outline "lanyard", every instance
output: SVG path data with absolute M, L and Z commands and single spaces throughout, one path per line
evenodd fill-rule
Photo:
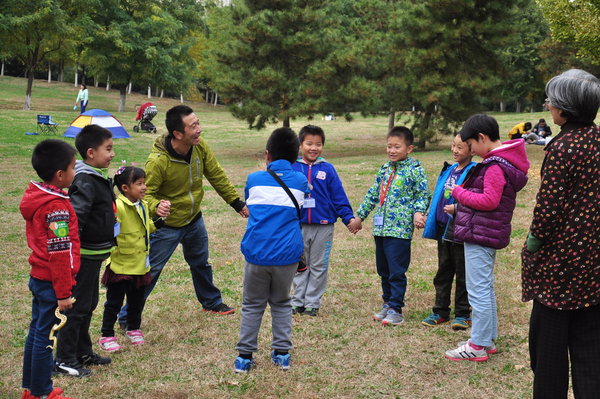
M 395 166 L 393 172 L 390 176 L 384 191 L 383 186 L 381 187 L 380 196 L 380 204 L 382 207 L 384 203 L 386 198 L 391 184 L 396 174 L 396 168 Z

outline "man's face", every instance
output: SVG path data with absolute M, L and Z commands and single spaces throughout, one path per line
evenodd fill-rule
M 178 138 L 182 143 L 190 146 L 197 145 L 199 141 L 202 130 L 199 120 L 195 113 L 192 113 L 188 115 L 183 117 L 182 120 L 184 127 L 184 132 L 180 132 L 180 138 Z

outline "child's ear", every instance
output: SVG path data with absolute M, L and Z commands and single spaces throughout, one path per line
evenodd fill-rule
M 86 151 L 86 159 L 94 159 L 95 152 L 93 148 L 88 148 Z
M 121 191 L 124 193 L 128 192 L 129 189 L 127 185 L 126 184 L 122 184 L 120 187 Z
M 272 157 L 269 151 L 267 150 L 265 150 L 266 158 L 266 162 L 268 163 L 272 162 Z
M 407 152 L 408 154 L 412 153 L 414 149 L 414 145 L 409 145 L 407 148 Z

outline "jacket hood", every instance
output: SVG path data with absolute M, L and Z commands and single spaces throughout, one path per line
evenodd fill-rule
M 154 145 L 152 149 L 153 152 L 161 152 L 168 153 L 165 143 L 166 138 L 168 134 L 164 134 L 158 137 L 157 137 L 154 143 Z
M 493 157 L 499 157 L 504 159 L 509 162 L 523 173 L 527 174 L 530 166 L 525 147 L 525 141 L 522 139 L 516 139 L 503 142 L 501 146 L 489 152 L 483 160 Z
M 316 161 L 313 164 L 313 165 L 316 164 L 328 162 L 322 157 L 318 157 Z M 302 157 L 297 157 L 299 158 L 295 161 L 297 162 L 309 165 L 309 163 Z
M 32 220 L 35 213 L 41 206 L 58 198 L 69 199 L 69 196 L 62 190 L 54 186 L 36 182 L 30 182 L 30 183 L 25 191 L 23 198 L 20 205 L 20 210 L 25 220 Z
M 75 173 L 76 175 L 81 173 L 95 175 L 99 176 L 104 178 L 104 176 L 95 169 L 81 160 L 77 160 L 75 164 Z

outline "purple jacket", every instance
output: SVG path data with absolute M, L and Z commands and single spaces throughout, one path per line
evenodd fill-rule
M 472 168 L 463 186 L 466 190 L 476 193 L 482 193 L 484 186 L 484 177 L 488 168 L 493 165 L 501 166 L 507 183 L 503 187 L 500 203 L 496 209 L 489 211 L 478 210 L 459 203 L 455 219 L 454 238 L 458 241 L 476 244 L 496 249 L 501 249 L 507 246 L 510 240 L 512 215 L 516 204 L 516 194 L 527 184 L 527 172 L 529 165 L 524 147 L 523 140 L 518 140 L 522 143 L 514 143 L 517 139 L 506 143 L 497 150 L 492 151 L 481 163 Z

